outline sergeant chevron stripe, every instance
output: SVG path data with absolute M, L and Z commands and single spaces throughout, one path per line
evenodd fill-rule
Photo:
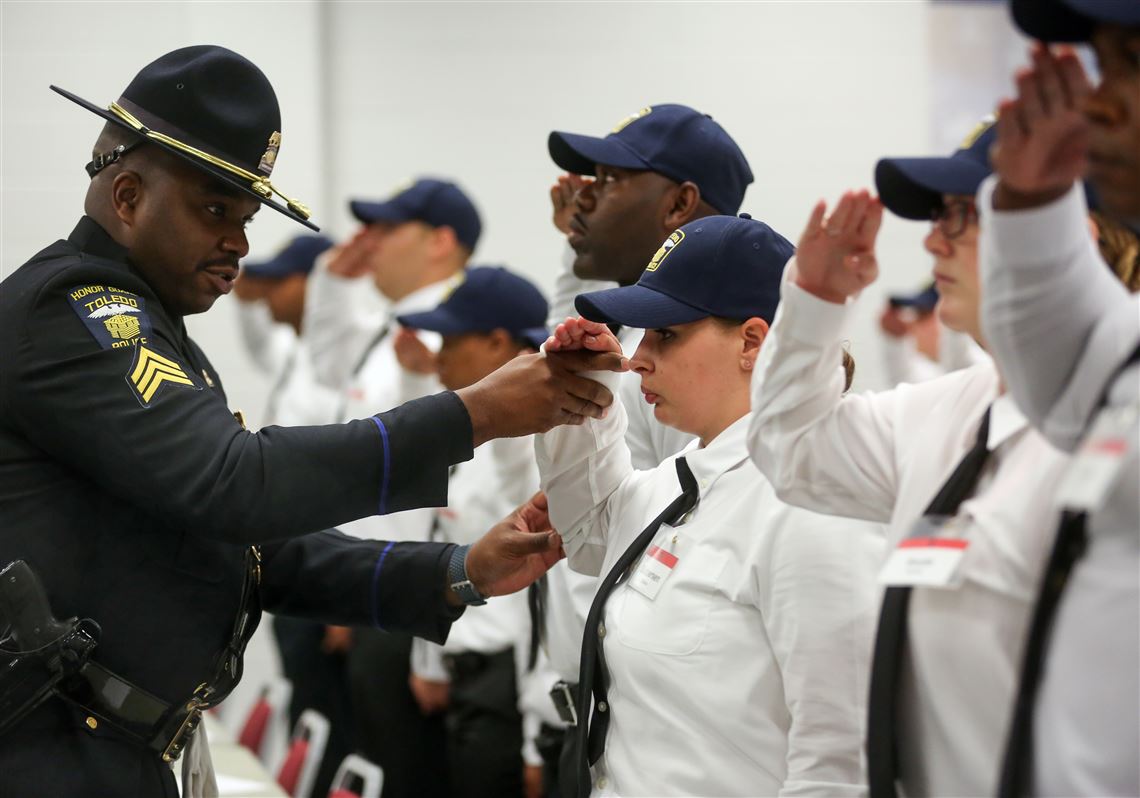
M 128 380 L 138 394 L 144 406 L 148 406 L 161 385 L 166 382 L 194 386 L 180 365 L 140 345 L 133 369 Z

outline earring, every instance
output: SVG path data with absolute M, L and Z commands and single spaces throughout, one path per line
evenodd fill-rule
M 746 359 L 742 359 L 741 364 L 742 368 L 746 370 L 751 370 L 753 366 L 753 361 Z

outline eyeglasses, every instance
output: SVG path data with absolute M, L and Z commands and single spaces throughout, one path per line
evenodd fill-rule
M 969 225 L 978 221 L 977 210 L 972 202 L 960 201 L 945 202 L 945 204 L 932 212 L 931 219 L 945 239 L 952 240 L 962 235 Z

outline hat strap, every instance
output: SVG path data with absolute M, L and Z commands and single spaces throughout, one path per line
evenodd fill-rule
M 145 139 L 139 139 L 128 145 L 121 144 L 107 152 L 96 154 L 93 159 L 89 163 L 85 165 L 85 169 L 90 178 L 94 178 L 98 172 L 116 162 L 125 155 L 145 142 Z
M 167 145 L 235 175 L 250 182 L 250 189 L 264 199 L 270 199 L 275 193 L 284 200 L 289 209 L 306 220 L 310 218 L 311 212 L 309 208 L 298 200 L 290 198 L 274 187 L 268 179 L 162 133 L 148 128 L 139 120 L 116 102 L 112 102 L 108 109 L 134 129 L 146 137 Z

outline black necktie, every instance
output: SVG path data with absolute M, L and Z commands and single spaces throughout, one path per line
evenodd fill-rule
M 899 685 L 902 655 L 906 637 L 907 610 L 911 591 L 911 587 L 888 587 L 884 594 L 876 637 L 871 671 L 867 739 L 868 776 L 871 798 L 895 798 L 898 770 L 897 733 L 897 693 Z M 974 445 L 967 453 L 926 509 L 924 515 L 954 516 L 961 503 L 972 494 L 989 453 L 987 447 L 990 413 L 988 407 L 979 426 Z
M 1021 673 L 1000 777 L 999 798 L 1017 798 L 1029 794 L 1033 760 L 1033 712 L 1037 689 L 1043 670 L 1044 657 L 1053 620 L 1072 569 L 1087 549 L 1087 513 L 1065 510 L 1063 514 L 1039 592 L 1026 641 Z M 1118 375 L 1140 359 L 1140 347 L 1136 348 L 1107 384 L 1097 405 L 1099 410 L 1107 404 L 1108 391 Z
M 587 798 L 592 790 L 589 768 L 603 753 L 609 721 L 608 690 L 609 674 L 605 664 L 602 642 L 606 632 L 602 620 L 607 599 L 664 524 L 674 525 L 697 505 L 699 497 L 698 485 L 684 457 L 678 457 L 675 462 L 682 494 L 645 528 L 618 559 L 599 586 L 587 616 L 580 665 L 575 750 L 577 765 L 575 790 L 563 798 Z M 593 712 L 591 716 L 591 698 L 593 702 Z
M 547 577 L 545 574 L 528 587 L 528 608 L 530 619 L 530 636 L 527 671 L 533 671 L 537 663 L 539 650 L 546 636 L 545 619 L 545 608 L 548 589 Z
M 373 352 L 387 337 L 391 328 L 391 321 L 386 321 L 373 337 L 369 341 L 351 370 L 349 378 L 343 387 L 337 414 L 338 420 L 342 422 L 350 420 L 346 418 L 348 402 L 345 392 L 349 382 L 359 374 Z

